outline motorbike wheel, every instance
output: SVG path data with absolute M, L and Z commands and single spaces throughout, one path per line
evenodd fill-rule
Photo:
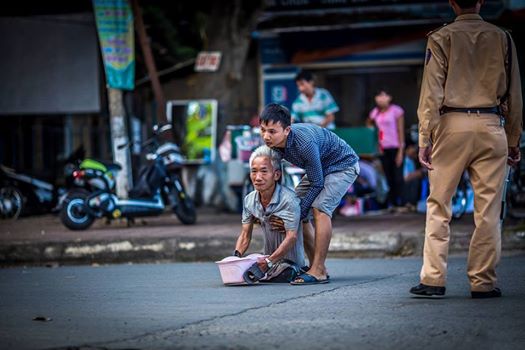
M 67 196 L 64 200 L 60 213 L 60 218 L 63 224 L 68 228 L 72 230 L 85 230 L 91 226 L 95 219 L 92 215 L 88 213 L 85 207 L 85 201 L 89 194 L 87 191 L 75 191 Z
M 16 220 L 19 216 L 22 211 L 24 202 L 23 197 L 20 191 L 17 188 L 10 186 L 0 188 L 0 217 L 3 219 L 9 219 Z
M 186 194 L 185 191 L 179 191 L 173 187 L 171 190 L 171 196 L 175 196 L 176 200 L 172 200 L 172 209 L 174 213 L 182 223 L 186 225 L 190 225 L 195 223 L 197 218 L 195 206 L 191 197 Z
M 451 207 L 452 211 L 452 218 L 455 219 L 459 219 L 465 214 L 466 210 L 467 203 L 466 190 L 460 189 L 458 189 L 454 195 L 452 199 Z

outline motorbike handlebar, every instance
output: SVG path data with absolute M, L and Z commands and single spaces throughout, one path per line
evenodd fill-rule
M 155 143 L 156 141 L 156 137 L 162 133 L 173 128 L 171 124 L 166 124 L 161 126 L 157 125 L 156 124 L 153 128 L 154 133 L 152 137 L 142 143 L 141 144 L 142 147 L 146 147 L 151 145 Z M 128 142 L 117 146 L 118 151 L 119 150 L 130 147 L 136 143 L 132 141 Z
M 153 128 L 154 134 L 160 134 L 168 130 L 170 130 L 172 129 L 172 125 L 170 124 L 165 124 L 160 126 L 155 124 Z
M 118 151 L 119 150 L 130 147 L 133 145 L 133 141 L 130 141 L 128 142 L 117 146 Z

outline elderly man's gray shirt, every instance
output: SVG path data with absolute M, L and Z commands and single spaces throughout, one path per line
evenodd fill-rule
M 291 260 L 300 266 L 305 266 L 303 242 L 302 225 L 300 225 L 300 201 L 292 190 L 277 184 L 275 191 L 269 204 L 265 210 L 260 201 L 260 197 L 258 192 L 254 191 L 247 195 L 244 200 L 242 223 L 247 224 L 252 223 L 258 218 L 264 234 L 264 254 L 270 255 L 278 248 L 285 238 L 285 234 L 272 230 L 269 219 L 273 215 L 282 219 L 286 230 L 295 230 L 297 233 L 297 239 L 295 244 L 285 256 L 284 258 Z

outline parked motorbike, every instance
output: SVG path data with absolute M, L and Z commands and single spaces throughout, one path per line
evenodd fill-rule
M 84 157 L 85 150 L 81 145 L 66 158 L 58 160 L 58 164 L 57 171 L 53 173 L 53 180 L 50 182 L 41 180 L 29 175 L 20 173 L 4 165 L 0 165 L 0 218 L 11 219 L 15 219 L 21 215 L 37 213 L 59 212 L 61 200 L 69 189 L 76 186 L 73 182 L 73 170 L 78 169 L 78 165 Z
M 180 174 L 183 162 L 183 158 L 179 147 L 172 143 L 165 143 L 159 146 L 158 137 L 162 133 L 172 128 L 170 124 L 159 127 L 155 126 L 152 138 L 143 143 L 143 147 L 149 148 L 151 152 L 146 154 L 146 159 L 150 162 L 140 172 L 136 186 L 129 193 L 130 199 L 118 198 L 115 193 L 115 173 L 121 169 L 119 165 L 110 163 L 104 163 L 90 159 L 84 160 L 80 165 L 80 169 L 73 175 L 77 181 L 83 181 L 96 191 L 90 192 L 85 188 L 77 188 L 69 192 L 64 201 L 60 214 L 61 221 L 68 228 L 74 230 L 83 230 L 89 228 L 95 219 L 104 217 L 110 220 L 123 217 L 131 220 L 136 217 L 153 216 L 162 214 L 168 205 L 183 224 L 194 224 L 196 220 L 196 211 L 191 197 L 187 195 Z M 133 143 L 129 143 L 118 147 L 129 147 Z
M 31 213 L 40 213 L 49 212 L 56 206 L 58 198 L 62 190 L 50 183 L 25 174 L 19 173 L 13 169 L 0 164 L 0 218 L 5 219 L 16 219 L 21 215 Z

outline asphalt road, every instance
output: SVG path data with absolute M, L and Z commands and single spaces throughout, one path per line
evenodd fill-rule
M 328 267 L 333 280 L 329 284 L 314 286 L 266 285 L 248 287 L 226 287 L 222 285 L 217 268 L 213 263 L 193 263 L 91 266 L 47 268 L 10 268 L 0 270 L 0 348 L 5 349 L 81 348 L 139 349 L 161 348 L 256 349 L 522 349 L 525 343 L 525 255 L 504 258 L 499 268 L 500 282 L 504 297 L 499 299 L 471 300 L 465 272 L 466 258 L 452 257 L 449 267 L 449 282 L 446 299 L 437 300 L 412 298 L 406 291 L 418 281 L 420 258 L 392 259 L 330 260 Z M 52 319 L 48 321 L 34 321 L 36 316 Z

